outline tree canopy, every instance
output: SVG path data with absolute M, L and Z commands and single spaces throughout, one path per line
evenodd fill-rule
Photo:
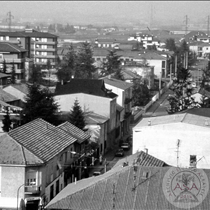
M 150 93 L 148 88 L 146 84 L 140 79 L 134 79 L 133 82 L 133 90 L 132 92 L 133 96 L 132 100 L 133 104 L 133 106 L 145 106 L 149 101 L 150 97 Z
M 85 123 L 85 119 L 84 114 L 81 108 L 77 99 L 76 99 L 73 106 L 71 112 L 70 110 L 69 118 L 69 122 L 76 126 L 77 127 L 81 129 L 83 129 L 84 128 L 86 124 Z
M 22 124 L 24 124 L 38 118 L 42 118 L 50 123 L 55 124 L 57 123 L 57 117 L 56 115 L 58 107 L 57 103 L 54 101 L 52 93 L 47 88 L 41 89 L 39 85 L 35 83 L 32 85 L 28 85 L 28 92 L 29 92 L 26 97 L 26 102 L 24 107 L 21 113 L 21 118 Z
M 12 127 L 11 126 L 12 122 L 10 118 L 9 113 L 8 107 L 6 107 L 6 115 L 4 115 L 4 119 L 2 121 L 3 124 L 2 128 L 4 132 L 9 132 L 9 131 Z

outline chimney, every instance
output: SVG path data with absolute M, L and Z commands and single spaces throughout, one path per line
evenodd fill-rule
M 145 148 L 145 153 L 148 154 L 148 148 Z

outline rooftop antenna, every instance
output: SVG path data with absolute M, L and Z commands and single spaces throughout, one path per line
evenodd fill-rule
M 179 167 L 179 150 L 180 144 L 180 140 L 178 138 L 177 143 L 177 150 L 175 151 L 177 154 L 177 167 Z
M 13 18 L 14 20 L 14 16 L 10 14 L 12 13 L 10 12 L 7 13 L 8 18 L 5 20 L 8 21 L 9 27 L 9 33 L 11 30 L 11 23 Z

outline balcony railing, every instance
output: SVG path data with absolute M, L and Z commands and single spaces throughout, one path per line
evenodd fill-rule
M 55 55 L 36 55 L 33 57 L 38 58 L 55 58 L 57 56 Z
M 25 59 L 23 58 L 13 58 L 15 59 L 11 58 L 2 58 L 4 59 L 0 59 L 0 63 L 3 63 L 5 59 L 6 63 L 14 63 L 12 62 L 17 63 L 21 63 L 25 61 Z
M 45 42 L 41 41 L 31 41 L 32 44 L 36 44 L 45 45 L 46 43 L 46 45 L 50 44 L 53 45 L 58 44 L 54 41 L 49 41 Z
M 51 52 L 55 52 L 55 48 L 49 48 L 45 49 L 39 48 L 39 47 L 34 49 L 34 47 L 32 47 L 31 50 L 35 51 L 33 50 L 38 51 L 44 51 L 49 52 L 47 51 Z
M 27 194 L 28 193 L 32 194 L 36 194 L 40 193 L 40 186 L 36 185 L 28 185 L 30 186 L 25 186 L 25 193 Z

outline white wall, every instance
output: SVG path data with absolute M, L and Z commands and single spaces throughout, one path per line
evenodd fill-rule
M 110 117 L 110 101 L 113 99 L 91 95 L 80 93 L 76 94 L 62 95 L 59 95 L 54 97 L 55 101 L 58 102 L 60 110 L 69 112 L 72 108 L 76 99 L 77 99 L 83 111 L 93 111 L 98 114 L 102 115 L 106 117 Z
M 210 127 L 204 127 L 182 123 L 169 123 L 171 124 L 154 125 L 143 127 L 138 127 L 133 128 L 133 154 L 138 150 L 144 150 L 146 147 L 148 150 L 148 154 L 149 154 L 163 161 L 172 166 L 177 166 L 177 153 L 175 152 L 177 149 L 177 140 L 180 139 L 179 156 L 179 167 L 189 167 L 190 155 L 197 155 L 197 160 L 201 159 L 197 164 L 197 168 L 210 168 Z M 205 158 L 201 158 L 204 156 Z
M 107 89 L 111 89 L 113 93 L 117 94 L 118 95 L 117 99 L 117 103 L 121 106 L 124 107 L 124 102 L 125 98 L 124 94 L 124 90 L 108 84 L 106 83 L 105 82 L 105 86 Z
M 162 61 L 164 60 L 150 60 L 148 59 L 147 61 L 150 66 L 154 66 L 154 74 L 158 77 L 160 77 L 162 70 Z

